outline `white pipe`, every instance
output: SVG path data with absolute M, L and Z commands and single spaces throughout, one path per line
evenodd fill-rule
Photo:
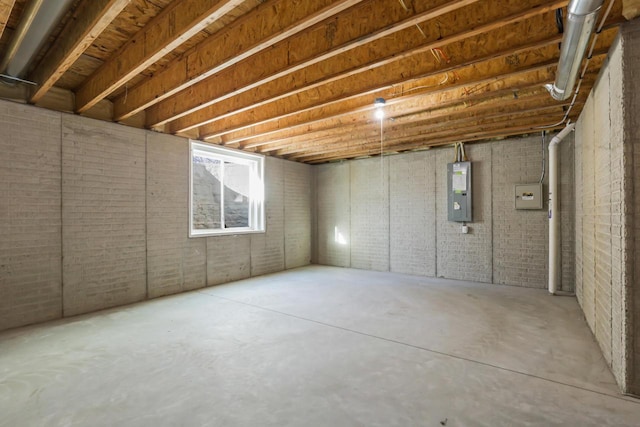
M 574 123 L 568 125 L 551 140 L 548 147 L 549 153 L 549 198 L 548 202 L 549 232 L 549 272 L 548 289 L 550 294 L 555 295 L 558 290 L 561 276 L 560 257 L 560 217 L 558 197 L 558 145 L 575 127 Z
M 585 55 L 589 40 L 595 26 L 597 17 L 604 0 L 571 0 L 567 8 L 568 14 L 562 41 L 555 82 L 545 86 L 555 100 L 565 100 L 570 97 L 576 82 L 582 61 Z

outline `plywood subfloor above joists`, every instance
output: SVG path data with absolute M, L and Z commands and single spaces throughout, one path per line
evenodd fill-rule
M 621 22 L 624 16 L 637 14 L 638 0 L 606 1 L 602 11 L 611 10 L 574 102 L 556 102 L 541 87 L 554 80 L 561 38 L 556 21 L 556 10 L 566 8 L 567 0 L 499 0 L 490 3 L 480 0 L 402 0 L 78 0 L 38 56 L 38 63 L 30 67 L 39 86 L 32 93 L 25 88 L 3 90 L 0 95 L 58 109 L 202 139 L 208 142 L 303 162 L 312 163 L 418 149 L 461 141 L 472 141 L 529 133 L 542 127 L 561 127 L 564 120 L 577 117 Z M 6 46 L 19 23 L 23 0 L 0 0 L 0 31 L 6 26 L 0 46 Z M 380 148 L 380 122 L 373 118 L 373 100 L 378 97 L 386 98 L 383 144 Z

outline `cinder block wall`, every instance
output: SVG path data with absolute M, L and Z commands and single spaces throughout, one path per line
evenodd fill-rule
M 312 167 L 267 157 L 265 168 L 266 194 L 266 233 L 234 236 L 188 238 L 188 193 L 189 147 L 186 139 L 4 101 L 0 101 L 0 264 L 0 330 L 112 307 L 308 264 L 311 256 L 311 211 Z
M 640 188 L 640 86 L 636 74 L 640 66 L 640 21 L 636 20 L 622 25 L 618 37 L 609 53 L 608 58 L 576 124 L 575 188 L 576 220 L 576 293 L 587 320 L 603 353 L 623 391 L 640 395 L 640 323 L 640 295 L 636 271 L 640 265 L 639 237 L 640 211 L 640 192 L 634 189 Z
M 547 175 L 544 180 L 545 202 L 543 210 L 515 210 L 514 184 L 539 182 L 542 170 L 543 149 L 540 135 L 523 138 L 515 138 L 487 144 L 470 144 L 466 147 L 473 164 L 473 220 L 469 234 L 461 234 L 461 224 L 447 221 L 446 170 L 454 155 L 452 147 L 376 158 L 321 165 L 315 168 L 317 237 L 315 250 L 317 263 L 332 265 L 540 288 L 547 287 L 548 223 L 546 197 Z M 574 283 L 574 257 L 573 140 L 570 136 L 561 145 L 561 190 L 563 290 L 572 291 Z

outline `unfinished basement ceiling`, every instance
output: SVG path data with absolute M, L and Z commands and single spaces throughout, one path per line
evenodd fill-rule
M 518 0 L 463 0 L 457 1 L 375 0 L 78 0 L 50 35 L 22 78 L 39 83 L 34 87 L 19 83 L 20 88 L 0 88 L 0 95 L 58 109 L 187 136 L 222 145 L 308 163 L 315 163 L 380 154 L 420 149 L 461 141 L 468 142 L 538 132 L 542 126 L 558 130 L 572 101 L 554 101 L 542 85 L 554 81 L 562 33 L 556 17 L 560 7 L 565 17 L 567 1 Z M 612 6 L 594 47 L 593 54 L 568 119 L 574 120 L 578 117 L 622 21 L 623 1 L 607 0 L 597 21 Z M 4 57 L 31 0 L 0 0 L 0 57 Z M 382 139 L 380 121 L 374 117 L 374 99 L 386 99 Z

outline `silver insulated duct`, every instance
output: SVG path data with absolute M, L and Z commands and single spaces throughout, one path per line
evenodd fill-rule
M 571 0 L 568 6 L 568 14 L 565 25 L 565 30 L 562 41 L 560 56 L 557 69 L 556 79 L 554 83 L 545 85 L 553 98 L 560 101 L 565 100 L 569 98 L 574 87 L 580 70 L 580 66 L 584 57 L 590 38 L 595 26 L 598 13 L 603 4 L 604 0 Z

